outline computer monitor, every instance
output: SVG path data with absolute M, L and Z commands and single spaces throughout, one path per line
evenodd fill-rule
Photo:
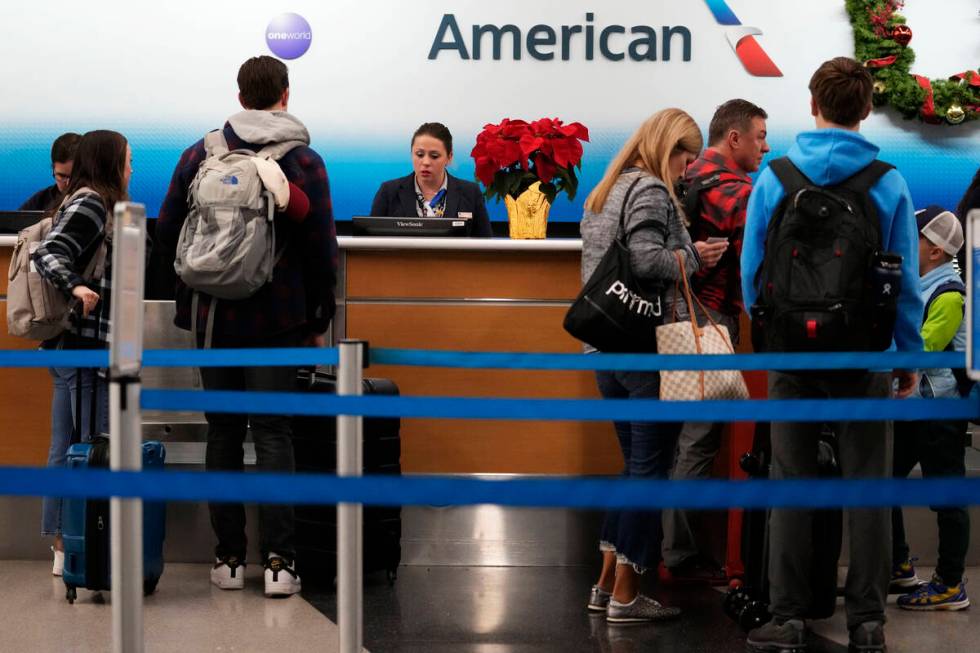
M 44 211 L 25 211 L 17 210 L 15 211 L 0 211 L 0 234 L 16 234 L 23 229 L 39 222 L 44 215 Z
M 356 216 L 352 218 L 352 232 L 354 236 L 439 237 L 468 237 L 470 232 L 471 219 L 445 218 L 380 217 Z

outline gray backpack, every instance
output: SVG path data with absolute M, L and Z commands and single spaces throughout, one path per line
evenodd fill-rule
M 66 294 L 41 275 L 32 259 L 33 254 L 46 238 L 57 220 L 62 217 L 62 208 L 81 195 L 95 192 L 85 186 L 64 200 L 54 216 L 44 218 L 39 222 L 20 231 L 12 254 L 8 272 L 7 309 L 7 326 L 9 335 L 35 340 L 47 340 L 59 335 L 71 327 L 71 315 L 78 303 L 77 299 Z M 110 211 L 105 235 L 82 274 L 87 283 L 99 283 L 104 272 L 108 244 L 112 231 Z
M 238 300 L 251 296 L 271 280 L 277 260 L 274 225 L 275 203 L 273 194 L 264 184 L 255 163 L 256 158 L 277 161 L 292 149 L 305 144 L 297 140 L 267 145 L 257 153 L 247 150 L 230 150 L 222 132 L 218 130 L 207 134 L 204 141 L 207 157 L 202 163 L 189 189 L 188 201 L 190 209 L 180 233 L 174 267 L 177 275 L 189 288 L 219 299 Z

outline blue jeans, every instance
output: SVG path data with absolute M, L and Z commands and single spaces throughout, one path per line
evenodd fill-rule
M 75 393 L 79 372 L 79 368 L 49 368 L 53 381 L 52 422 L 52 433 L 47 465 L 53 467 L 62 467 L 66 465 L 67 452 L 72 438 L 75 422 Z M 41 534 L 45 536 L 60 535 L 62 531 L 62 499 L 57 497 L 44 497 L 42 504 L 42 521 Z M 91 417 L 92 377 L 98 373 L 94 370 L 84 369 L 82 373 L 81 437 L 86 442 L 91 432 Z M 108 433 L 108 386 L 105 378 L 100 376 L 97 381 L 97 433 Z
M 600 550 L 616 551 L 618 563 L 630 563 L 639 572 L 656 567 L 660 560 L 663 535 L 660 511 L 624 510 L 607 512 L 600 536 Z M 678 435 L 682 424 L 654 422 L 625 422 L 615 421 L 614 425 L 624 459 L 623 477 L 632 478 L 667 478 L 672 464 Z M 659 397 L 659 374 L 655 372 L 612 372 L 598 371 L 596 375 L 599 391 L 605 399 L 616 398 L 655 399 Z

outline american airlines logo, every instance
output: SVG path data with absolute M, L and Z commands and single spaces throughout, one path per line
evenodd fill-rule
M 465 61 L 478 61 L 484 58 L 521 60 L 525 57 L 541 61 L 596 60 L 646 62 L 667 62 L 679 60 L 689 63 L 692 59 L 694 37 L 690 28 L 683 25 L 628 25 L 604 23 L 594 11 L 586 11 L 583 23 L 558 25 L 538 24 L 529 27 L 512 24 L 483 24 L 461 25 L 455 14 L 444 14 L 431 43 L 427 59 L 436 60 L 441 56 L 454 56 Z M 777 77 L 782 75 L 754 37 L 763 33 L 756 27 L 743 26 L 724 0 L 705 0 L 718 23 L 727 26 L 727 38 L 732 48 L 749 73 L 756 76 Z
M 728 5 L 726 0 L 704 0 L 719 24 L 727 26 L 726 35 L 730 45 L 747 71 L 753 76 L 764 77 L 781 77 L 782 73 L 755 38 L 763 33 L 758 27 L 744 26 Z

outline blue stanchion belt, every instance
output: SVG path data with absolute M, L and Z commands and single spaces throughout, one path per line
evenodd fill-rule
M 687 481 L 544 478 L 496 480 L 433 476 L 337 478 L 329 475 L 171 471 L 119 472 L 57 468 L 7 468 L 0 468 L 0 494 L 26 496 L 102 497 L 113 496 L 159 501 L 218 501 L 288 504 L 323 504 L 346 502 L 373 505 L 457 505 L 492 504 L 521 507 L 590 508 L 667 508 L 706 509 L 792 507 L 804 508 L 951 505 L 974 505 L 980 502 L 980 478 L 929 480 L 882 479 L 872 480 Z
M 0 494 L 79 497 L 102 496 L 139 497 L 149 500 L 266 502 L 271 503 L 336 503 L 454 505 L 489 503 L 508 506 L 590 508 L 866 507 L 900 505 L 960 505 L 980 503 L 980 479 L 904 480 L 675 481 L 547 478 L 494 481 L 449 477 L 385 477 L 339 478 L 333 476 L 175 472 L 111 472 L 107 470 L 0 468 Z M 727 421 L 788 421 L 970 419 L 980 416 L 980 404 L 971 400 L 912 400 L 864 399 L 671 402 L 652 400 L 481 399 L 452 397 L 337 396 L 301 393 L 200 392 L 180 390 L 143 390 L 140 404 L 147 409 L 236 413 L 246 405 L 250 413 L 500 419 L 686 421 L 723 417 Z M 910 369 L 964 366 L 963 353 L 929 353 L 763 354 L 719 356 L 609 355 L 469 353 L 379 349 L 370 353 L 374 363 L 444 367 L 567 370 L 814 369 Z M 337 349 L 195 350 L 149 350 L 143 355 L 146 367 L 264 366 L 337 363 Z M 106 367 L 109 359 L 106 351 L 0 351 L 0 367 Z
M 433 351 L 379 348 L 370 350 L 371 364 L 415 366 L 536 370 L 626 370 L 645 371 L 668 370 L 758 370 L 921 369 L 965 366 L 965 355 L 961 352 L 905 352 L 700 355 L 619 354 L 555 354 Z M 277 348 L 269 349 L 145 350 L 143 362 L 145 367 L 211 367 L 303 365 L 335 365 L 338 361 L 337 348 Z M 107 367 L 109 353 L 103 350 L 1 350 L 0 367 Z
M 716 355 L 600 354 L 462 352 L 397 349 L 371 349 L 371 364 L 467 368 L 545 370 L 595 370 L 620 371 L 695 370 L 769 370 L 904 369 L 952 368 L 965 366 L 964 352 L 914 352 L 780 353 Z
M 980 403 L 971 399 L 912 399 L 901 401 L 886 399 L 697 401 L 670 402 L 651 399 L 518 399 L 400 396 L 339 396 L 324 394 L 222 391 L 157 390 L 142 390 L 141 405 L 144 409 L 174 411 L 187 410 L 223 413 L 241 413 L 244 405 L 253 414 L 329 415 L 360 415 L 373 417 L 476 419 L 627 421 L 681 422 L 714 419 L 721 421 L 783 421 L 802 422 L 903 420 L 968 419 L 980 417 Z

